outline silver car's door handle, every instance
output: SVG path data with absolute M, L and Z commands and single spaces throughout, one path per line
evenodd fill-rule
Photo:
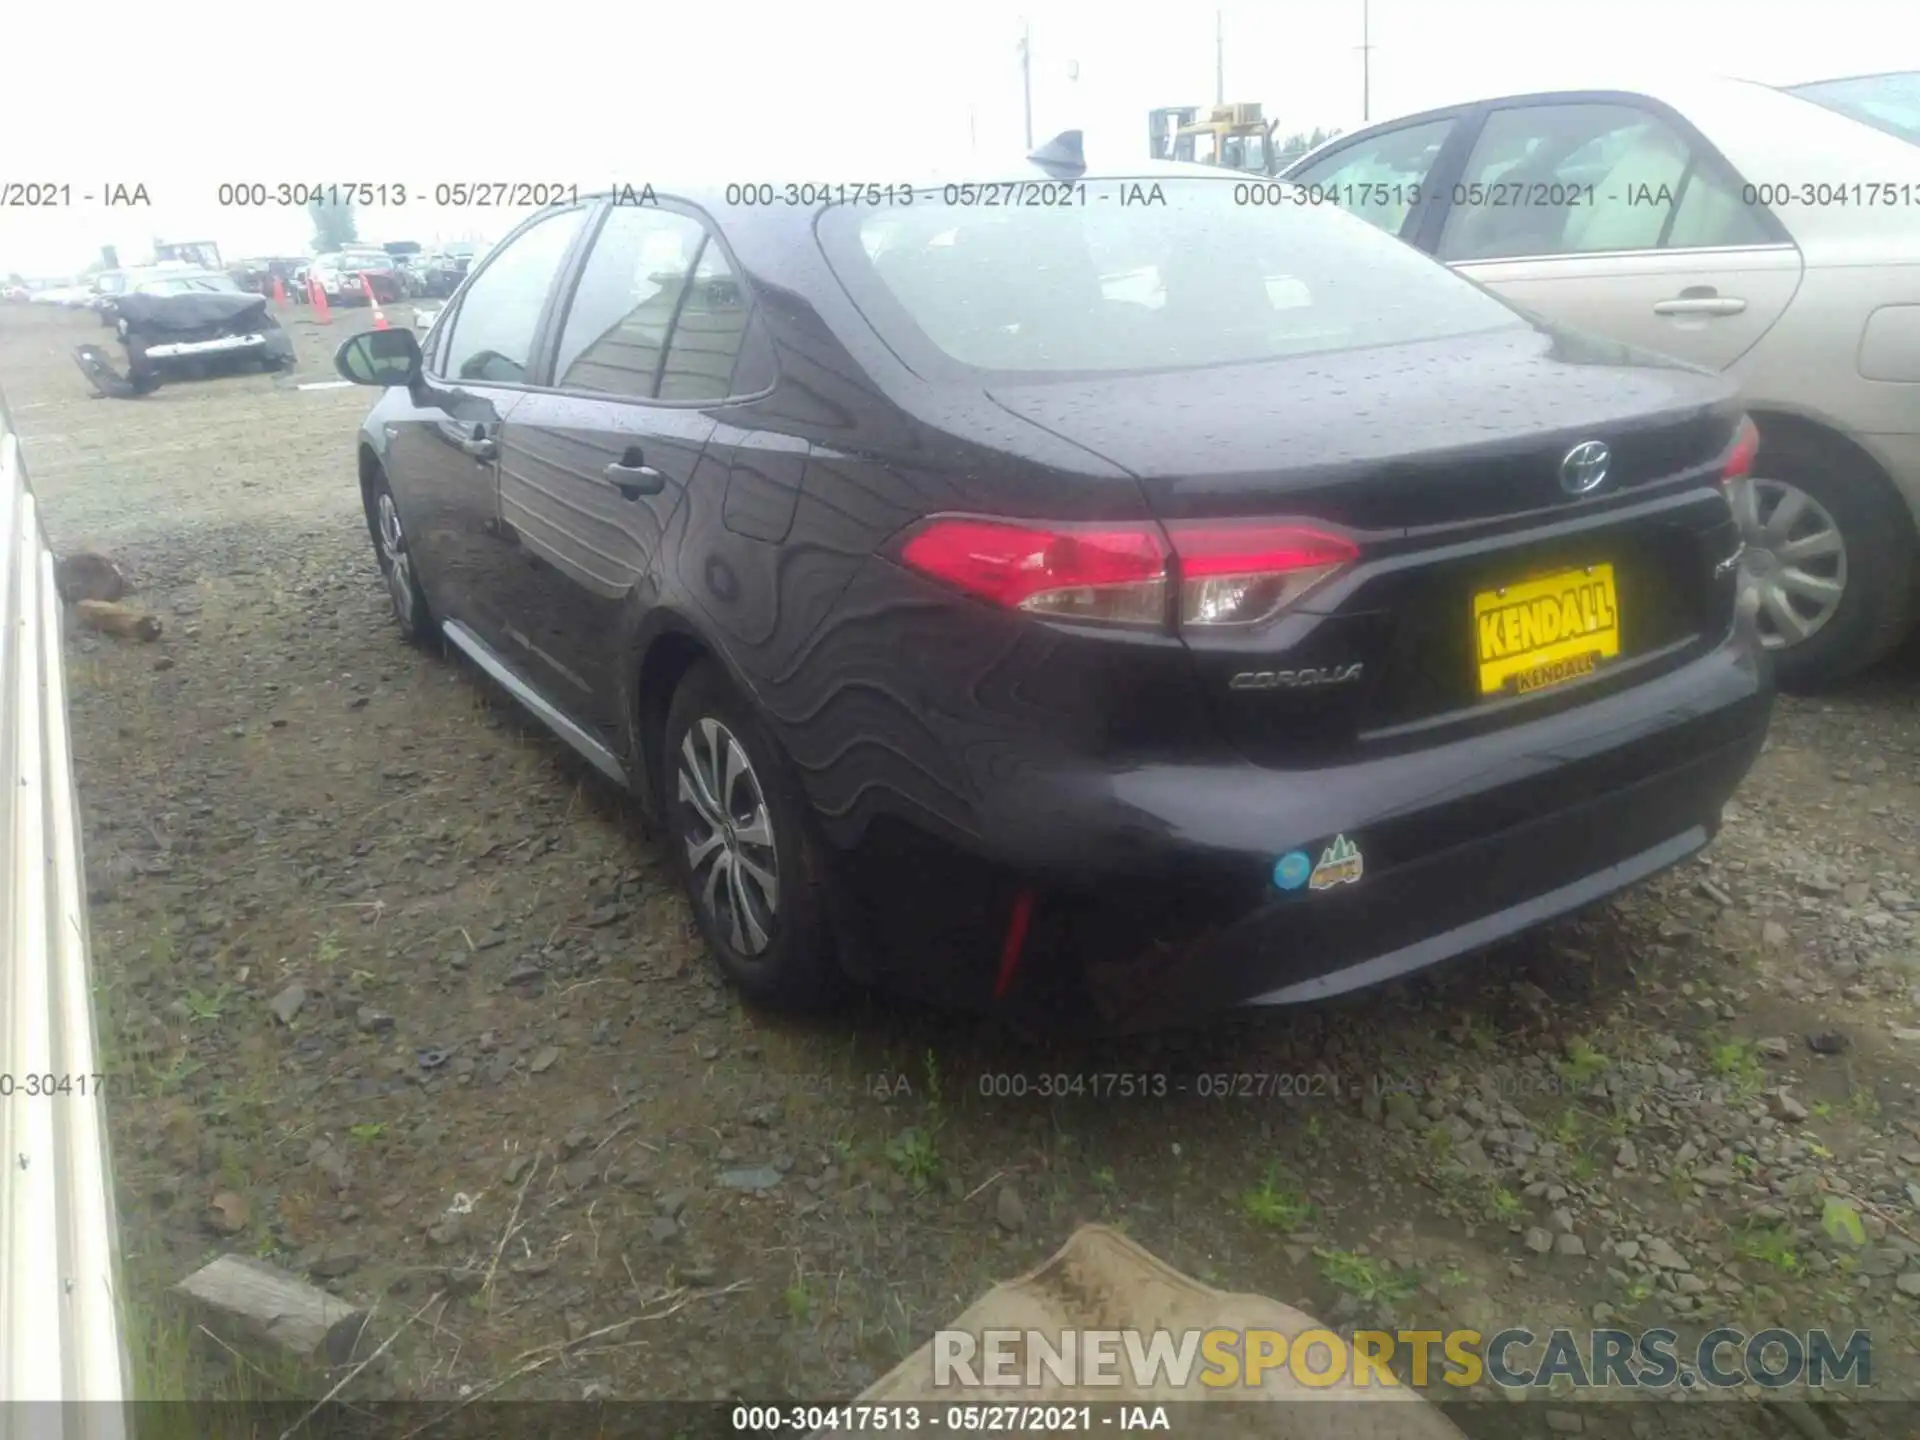
M 1679 297 L 1656 302 L 1653 306 L 1654 313 L 1662 315 L 1691 315 L 1724 316 L 1742 313 L 1746 308 L 1746 301 L 1739 297 Z

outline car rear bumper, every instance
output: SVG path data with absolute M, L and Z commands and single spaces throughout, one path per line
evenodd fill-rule
M 1187 1019 L 1236 1005 L 1309 1002 L 1404 975 L 1576 910 L 1678 862 L 1705 845 L 1766 737 L 1772 688 L 1764 657 L 1744 634 L 1657 680 L 1541 719 L 1452 743 L 1308 771 L 1279 771 L 1238 763 L 1145 766 L 1099 776 L 1026 774 L 984 812 L 984 844 L 955 847 L 881 827 L 847 858 L 856 899 L 845 904 L 853 969 L 882 985 L 969 1006 L 1073 995 L 1095 1001 L 1109 1026 L 1136 1028 Z M 1343 839 L 1358 853 L 1358 878 L 1322 888 L 1278 886 L 1277 861 L 1298 852 L 1313 866 Z M 1009 943 L 1010 923 L 1023 890 L 1033 896 L 1021 944 Z

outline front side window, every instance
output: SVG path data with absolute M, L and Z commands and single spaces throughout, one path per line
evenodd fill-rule
M 464 294 L 443 352 L 442 374 L 457 380 L 503 383 L 524 383 L 540 318 L 555 278 L 587 212 L 578 207 L 544 216 L 514 237 L 471 282 Z
M 950 364 L 983 371 L 1106 373 L 1215 366 L 1454 336 L 1524 324 L 1509 307 L 1384 233 L 1326 206 L 1236 204 L 1235 191 L 1276 182 L 1222 179 L 1087 181 L 1089 191 L 1158 190 L 1164 203 L 1121 206 L 1116 200 L 1061 207 L 992 209 L 946 204 L 934 193 L 892 210 L 832 209 L 822 219 L 822 236 L 869 318 L 903 353 L 929 345 Z

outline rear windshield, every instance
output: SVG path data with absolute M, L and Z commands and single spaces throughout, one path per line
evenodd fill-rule
M 1788 88 L 1788 92 L 1920 146 L 1920 72 L 1901 72 L 1875 76 L 1825 81 Z
M 960 367 L 994 372 L 1103 373 L 1206 367 L 1442 338 L 1526 324 L 1499 301 L 1396 239 L 1329 207 L 1303 205 L 1300 191 L 1274 181 L 1183 178 L 1046 186 L 1062 204 L 985 204 L 948 186 L 886 209 L 838 206 L 823 215 L 821 234 L 835 265 L 871 322 L 917 368 L 929 348 Z

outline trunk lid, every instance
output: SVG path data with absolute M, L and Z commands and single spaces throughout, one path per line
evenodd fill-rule
M 1734 582 L 1714 569 L 1736 547 L 1730 512 L 1714 481 L 1738 419 L 1730 385 L 1714 376 L 1584 336 L 1530 329 L 1220 369 L 995 388 L 1000 406 L 1135 473 L 1153 515 L 1169 523 L 1235 518 L 1306 522 L 1343 531 L 1360 545 L 1360 559 L 1271 622 L 1240 628 L 1183 627 L 1202 687 L 1229 738 L 1249 759 L 1274 764 L 1330 763 L 1360 748 L 1432 743 L 1439 733 L 1495 727 L 1665 672 L 1721 640 L 1732 622 Z M 1571 494 L 1561 478 L 1571 451 L 1596 440 L 1609 450 L 1605 478 L 1587 494 Z

